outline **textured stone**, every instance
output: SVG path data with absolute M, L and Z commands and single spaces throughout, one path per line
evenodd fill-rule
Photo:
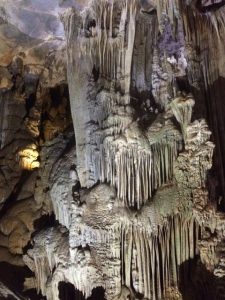
M 52 0 L 22 1 L 3 0 L 0 5 L 0 268 L 10 268 L 10 263 L 23 271 L 24 291 L 19 287 L 17 297 L 0 277 L 0 294 L 10 295 L 16 299 L 45 297 L 49 300 L 84 298 L 115 300 L 138 300 L 224 299 L 225 253 L 224 177 L 224 113 L 223 92 L 225 68 L 224 59 L 224 12 L 223 1 L 139 0 L 124 0 L 62 1 Z M 94 294 L 99 288 L 103 290 L 104 297 Z

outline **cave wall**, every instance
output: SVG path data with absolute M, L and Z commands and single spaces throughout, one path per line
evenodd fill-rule
M 0 72 L 0 206 L 0 267 L 8 272 L 15 266 L 21 272 L 19 276 L 24 283 L 24 291 L 21 284 L 14 286 L 0 274 L 0 294 L 20 299 L 36 299 L 44 297 L 49 300 L 68 299 L 151 299 L 155 300 L 166 299 L 223 299 L 225 286 L 224 249 L 224 195 L 225 189 L 224 134 L 225 117 L 223 81 L 225 77 L 224 42 L 224 1 L 207 1 L 93 0 L 85 3 L 65 1 L 56 6 L 51 0 L 45 7 L 52 12 L 49 21 L 34 33 L 26 30 L 20 33 L 34 8 L 25 7 L 24 18 L 16 29 L 9 22 L 13 6 L 10 1 L 6 6 L 7 11 L 1 12 L 3 20 L 0 28 L 4 33 L 12 29 L 18 41 L 25 33 L 32 42 L 32 49 L 24 42 L 24 51 L 14 49 L 10 57 L 3 56 Z M 52 11 L 62 12 L 61 7 L 73 6 L 62 13 L 60 24 Z M 58 37 L 46 40 L 46 31 Z M 62 33 L 62 23 L 64 27 L 65 39 Z M 50 28 L 54 22 L 55 30 Z

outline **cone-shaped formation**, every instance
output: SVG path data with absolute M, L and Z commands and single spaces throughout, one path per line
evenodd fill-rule
M 192 109 L 195 103 L 192 96 L 182 97 L 182 96 L 174 99 L 171 103 L 171 107 L 174 114 L 181 127 L 182 132 L 184 140 L 186 143 L 187 135 L 187 126 L 190 124 L 191 120 L 192 113 Z

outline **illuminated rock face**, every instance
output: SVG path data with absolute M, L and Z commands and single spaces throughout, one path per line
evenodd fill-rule
M 18 12 L 14 21 L 34 43 L 34 50 L 25 43 L 26 51 L 13 54 L 10 65 L 2 65 L 0 78 L 2 118 L 0 124 L 0 162 L 3 167 L 0 176 L 0 262 L 6 262 L 21 268 L 28 268 L 33 272 L 25 275 L 24 286 L 28 293 L 20 291 L 23 298 L 36 288 L 36 298 L 39 293 L 48 300 L 69 299 L 106 299 L 110 300 L 141 299 L 155 300 L 184 299 L 223 299 L 225 288 L 224 248 L 225 232 L 225 216 L 222 210 L 223 179 L 224 169 L 221 163 L 225 148 L 222 144 L 223 137 L 219 138 L 216 124 L 220 124 L 223 133 L 225 124 L 221 117 L 225 107 L 218 111 L 222 86 L 212 87 L 225 73 L 224 59 L 220 57 L 225 49 L 222 37 L 225 33 L 223 1 L 191 1 L 109 0 L 45 2 L 38 0 L 39 6 L 34 2 L 20 4 L 25 17 L 22 21 Z M 26 23 L 34 11 L 39 15 L 45 7 L 50 23 L 44 23 L 35 33 L 26 28 Z M 0 271 L 0 293 L 14 296 L 16 288 L 4 281 Z M 221 182 L 215 188 L 216 176 L 209 171 L 213 168 L 219 172 Z M 8 1 L 6 8 L 9 16 L 13 17 L 13 2 Z M 47 44 L 47 32 L 53 37 Z M 57 16 L 61 12 L 61 25 Z M 41 47 L 37 37 L 42 38 Z

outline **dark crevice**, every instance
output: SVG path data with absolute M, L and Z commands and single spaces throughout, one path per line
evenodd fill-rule
M 105 300 L 105 291 L 103 287 L 97 287 L 92 290 L 92 295 L 86 299 L 89 300 Z
M 88 19 L 87 26 L 87 30 L 88 30 L 93 27 L 94 29 L 96 26 L 96 20 L 94 19 L 90 19 L 89 21 Z
M 56 221 L 55 216 L 53 213 L 50 215 L 44 215 L 40 218 L 34 221 L 34 226 L 35 231 L 33 234 L 34 236 L 36 231 L 37 232 L 39 232 L 41 230 L 51 227 L 57 227 L 59 224 L 57 220 Z
M 23 285 L 25 278 L 27 278 L 34 277 L 34 273 L 30 271 L 31 270 L 27 267 L 23 267 L 15 266 L 5 262 L 0 262 L 0 281 L 11 290 L 19 297 L 22 299 L 42 300 L 46 299 L 45 297 L 38 295 L 36 290 L 32 289 L 27 291 L 23 291 Z
M 83 296 L 82 292 L 76 289 L 75 288 L 72 283 L 66 282 L 60 282 L 58 286 L 59 292 L 59 299 L 62 300 L 74 300 L 72 299 L 81 300 L 85 300 L 84 296 Z
M 185 300 L 213 300 L 224 299 L 225 295 L 225 277 L 220 278 L 215 276 L 213 273 L 206 269 L 206 267 L 200 262 L 199 258 L 194 258 L 196 259 L 189 260 L 185 262 L 181 265 L 179 270 L 180 276 L 180 282 L 179 287 L 182 294 L 182 299 Z
M 31 93 L 33 94 L 30 94 L 28 98 L 26 100 L 25 106 L 26 110 L 26 114 L 24 118 L 25 120 L 29 115 L 30 110 L 34 107 L 36 100 L 36 93 Z
M 220 8 L 225 5 L 225 0 L 219 0 L 221 1 L 215 0 L 211 0 L 209 4 L 205 5 L 202 3 L 205 1 L 201 0 L 198 0 L 196 5 L 198 10 L 203 13 L 210 11 L 214 11 Z
M 53 108 L 54 107 L 58 107 L 60 105 L 61 101 L 61 86 L 57 86 L 53 88 L 50 88 L 50 94 Z
M 99 68 L 96 68 L 95 64 L 92 71 L 92 74 L 95 82 L 97 82 L 99 78 L 100 74 L 100 72 Z
M 86 298 L 84 297 L 83 293 L 75 288 L 74 285 L 68 282 L 60 282 L 58 286 L 59 292 L 59 299 L 62 300 L 86 300 L 84 299 L 91 300 L 105 300 L 105 290 L 101 287 L 97 287 L 92 290 L 92 293 L 90 297 Z
M 135 112 L 134 119 L 137 120 L 139 125 L 143 130 L 150 126 L 156 119 L 158 115 L 158 113 L 162 112 L 162 110 L 160 106 L 156 103 L 152 94 L 151 91 L 141 92 L 139 92 L 136 88 L 132 88 L 131 91 L 131 107 L 133 108 Z
M 176 77 L 176 82 L 178 90 L 178 91 L 185 92 L 187 94 L 189 94 L 191 91 L 191 87 L 188 81 L 188 80 L 187 76 L 179 76 L 181 77 Z
M 212 133 L 211 140 L 215 145 L 212 168 L 208 171 L 207 186 L 209 190 L 210 201 L 214 202 L 219 200 L 218 209 L 225 212 L 225 137 L 224 133 L 225 129 L 225 103 L 223 100 L 225 97 L 225 91 L 224 87 L 225 83 L 225 78 L 219 77 L 213 84 L 209 84 L 207 90 L 202 82 L 198 83 L 198 88 L 191 86 L 191 91 L 194 96 L 195 102 L 192 119 L 206 119 L 209 128 Z M 204 78 L 203 70 L 202 72 L 202 78 Z M 201 68 L 200 64 L 198 68 Z
M 155 9 L 153 9 L 149 11 L 142 10 L 142 14 L 143 13 L 147 15 L 157 15 L 157 10 Z
M 51 123 L 52 128 L 56 127 L 57 129 L 59 122 L 59 118 L 63 117 L 62 113 L 60 111 L 60 105 L 65 105 L 66 113 L 64 119 L 68 121 L 67 128 L 71 122 L 72 124 L 72 120 L 70 106 L 69 93 L 68 86 L 67 84 L 63 84 L 57 86 L 53 88 L 47 89 L 43 93 L 41 97 L 43 100 L 41 116 L 40 125 L 40 139 L 44 142 L 46 141 L 45 134 L 46 126 L 46 122 Z M 56 120 L 51 113 L 52 108 L 56 111 Z M 59 131 L 62 132 L 67 129 L 63 127 L 64 126 L 64 122 L 61 118 L 62 123 L 62 129 Z M 58 135 L 58 133 L 54 135 L 49 139 L 52 139 Z M 66 103 L 64 102 L 66 99 Z
M 32 173 L 31 171 L 23 170 L 19 180 L 18 182 L 15 186 L 12 192 L 8 198 L 5 201 L 0 211 L 0 220 L 12 207 L 15 204 L 17 197 L 21 191 L 24 185 L 31 175 Z

